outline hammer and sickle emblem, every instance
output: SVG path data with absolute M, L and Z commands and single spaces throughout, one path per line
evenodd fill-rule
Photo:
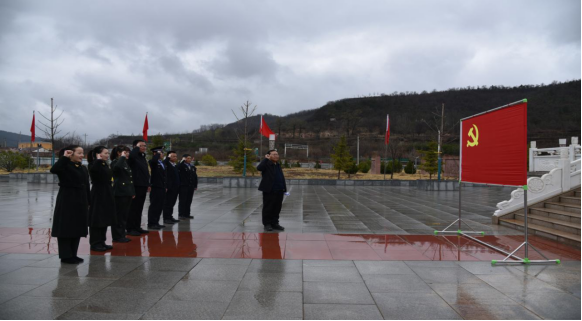
M 477 126 L 474 124 L 473 123 L 473 127 L 469 130 L 468 135 L 471 139 L 472 137 L 472 141 L 468 139 L 467 142 L 467 147 L 473 147 L 478 145 L 479 133 Z M 475 133 L 473 133 L 473 129 L 475 129 Z

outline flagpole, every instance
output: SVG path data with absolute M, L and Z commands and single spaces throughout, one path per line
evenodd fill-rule
M 31 133 L 31 138 L 30 149 L 31 159 L 33 158 L 32 149 L 33 138 L 32 135 L 32 130 Z M 28 170 L 30 173 L 30 159 L 28 162 Z M 34 115 L 35 115 L 35 111 L 33 111 L 33 119 L 35 118 Z M 33 125 L 35 125 L 34 123 Z
M 385 165 L 383 169 L 384 175 L 383 181 L 384 180 L 386 180 L 386 173 L 387 165 L 386 167 L 387 163 L 387 144 L 385 144 Z

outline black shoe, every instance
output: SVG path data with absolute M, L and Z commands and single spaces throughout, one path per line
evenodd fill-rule
M 271 227 L 275 230 L 277 230 L 284 231 L 285 229 L 285 228 L 278 224 L 274 225 Z
M 106 247 L 102 246 L 97 246 L 99 247 L 95 246 L 97 247 L 91 247 L 90 250 L 92 251 L 103 252 L 109 250 Z
M 75 258 L 67 258 L 65 259 L 61 259 L 61 263 L 70 264 L 76 264 L 81 263 Z
M 113 248 L 113 246 L 105 244 L 104 247 L 108 250 L 114 249 Z
M 174 224 L 176 223 L 173 218 L 171 219 L 164 219 L 164 221 L 162 221 L 166 224 Z
M 146 230 L 141 228 L 139 228 L 136 230 L 140 233 L 144 234 L 148 234 L 150 232 Z
M 267 231 L 273 231 L 273 227 L 269 224 L 268 224 L 264 226 L 264 229 Z
M 181 221 L 173 218 L 172 217 L 172 221 L 175 223 L 177 223 Z
M 85 260 L 81 258 L 77 256 L 73 258 L 79 263 L 83 263 L 84 261 Z
M 113 242 L 118 243 L 126 243 L 131 241 L 130 239 L 126 238 L 123 238 L 119 239 L 114 239 Z
M 127 235 L 134 236 L 141 236 L 142 233 L 136 230 L 130 230 L 132 231 L 128 231 Z
M 167 225 L 159 224 L 158 223 L 158 227 L 161 228 L 165 228 L 166 226 Z
M 156 225 L 148 225 L 148 229 L 152 229 L 157 230 L 163 228 L 158 224 L 154 224 Z

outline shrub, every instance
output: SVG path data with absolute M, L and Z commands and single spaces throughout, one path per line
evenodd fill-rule
M 361 163 L 360 163 L 358 167 L 359 171 L 362 173 L 368 173 L 370 171 L 371 167 L 371 163 L 369 161 L 365 161 Z
M 297 160 L 297 162 L 292 164 L 291 167 L 300 168 L 301 166 L 301 165 Z
M 416 170 L 414 166 L 413 162 L 409 161 L 405 167 L 404 169 L 405 173 L 410 174 L 415 174 L 416 172 Z
M 283 168 L 289 168 L 291 167 L 287 160 L 285 159 L 283 164 Z
M 209 154 L 207 154 L 203 156 L 201 160 L 204 165 L 209 166 L 217 166 L 217 162 L 215 158 Z
M 354 163 L 352 163 L 350 167 L 344 170 L 344 172 L 350 175 L 351 174 L 356 174 L 358 171 L 359 170 L 357 165 Z
M 195 166 L 200 166 L 200 164 L 198 160 L 195 160 L 194 165 Z
M 314 168 L 317 169 L 321 169 L 321 163 L 318 159 L 315 163 L 315 164 Z
M 21 154 L 17 152 L 8 151 L 0 152 L 0 167 L 8 172 L 12 172 L 15 168 L 20 167 L 18 168 L 25 169 L 30 168 L 34 166 L 34 163 L 30 157 L 26 155 Z

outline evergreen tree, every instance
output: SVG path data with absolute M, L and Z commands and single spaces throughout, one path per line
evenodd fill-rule
M 438 169 L 438 159 L 437 144 L 435 141 L 431 141 L 428 145 L 428 149 L 424 151 L 424 163 L 420 167 L 429 174 L 429 179 L 432 179 L 433 174 L 437 173 Z
M 416 172 L 416 168 L 415 170 L 413 162 L 409 161 L 405 167 L 404 169 L 405 173 L 410 174 L 415 174 Z
M 340 175 L 342 170 L 349 170 L 352 166 L 353 162 L 353 158 L 350 154 L 345 135 L 341 137 L 341 138 L 337 145 L 333 148 L 335 152 L 331 156 L 334 168 L 338 170 L 338 179 L 340 179 Z
M 229 164 L 233 167 L 233 171 L 241 173 L 243 172 L 244 164 L 244 155 L 247 154 L 247 160 L 246 167 L 247 173 L 251 173 L 253 176 L 257 171 L 252 162 L 254 158 L 253 151 L 248 148 L 247 147 L 245 151 L 245 140 L 240 139 L 235 149 L 233 149 L 234 156 L 229 157 L 231 158 Z

